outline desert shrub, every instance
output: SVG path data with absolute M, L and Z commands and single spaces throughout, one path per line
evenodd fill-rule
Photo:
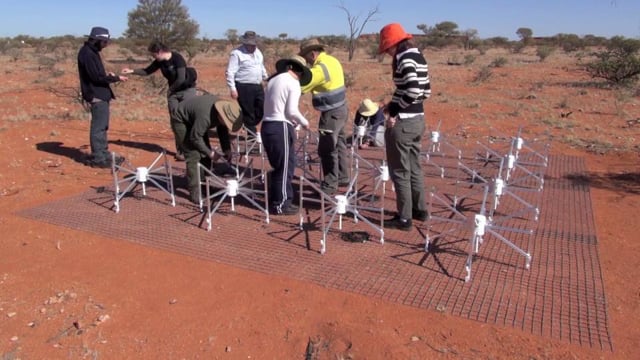
M 11 61 L 16 62 L 24 57 L 24 54 L 22 49 L 17 47 L 13 47 L 8 49 L 8 50 L 4 53 L 10 57 Z
M 464 65 L 471 65 L 476 60 L 476 56 L 472 54 L 466 54 L 464 58 Z
M 489 65 L 489 67 L 497 68 L 505 66 L 508 62 L 508 60 L 504 57 L 496 57 Z
M 583 49 L 586 43 L 578 36 L 574 34 L 559 34 L 555 36 L 557 43 L 564 51 L 568 53 L 577 51 Z
M 523 42 L 517 42 L 516 44 L 515 42 L 511 48 L 511 51 L 516 54 L 521 54 L 526 47 L 526 44 Z
M 627 84 L 635 82 L 640 75 L 640 59 L 637 54 L 640 49 L 640 40 L 629 39 L 622 37 L 613 37 L 608 45 L 606 50 L 594 53 L 596 60 L 586 64 L 586 70 L 592 77 L 604 79 L 615 84 Z
M 378 45 L 376 44 L 371 44 L 367 49 L 367 53 L 370 59 L 378 59 L 378 61 L 382 61 L 379 59 L 384 58 L 378 54 Z
M 492 70 L 488 66 L 484 66 L 480 68 L 478 72 L 475 76 L 473 80 L 474 83 L 479 83 L 487 81 L 493 74 Z
M 56 59 L 46 56 L 40 56 L 38 59 L 38 70 L 52 70 L 56 63 Z
M 554 48 L 549 46 L 538 46 L 536 50 L 536 54 L 539 58 L 541 62 L 543 61 L 554 52 Z

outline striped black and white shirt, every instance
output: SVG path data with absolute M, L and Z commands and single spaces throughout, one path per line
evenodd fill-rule
M 423 101 L 430 97 L 431 91 L 430 82 L 427 63 L 424 57 L 417 48 L 410 48 L 395 55 L 393 74 L 393 79 L 396 89 L 389 104 L 389 112 L 390 116 L 396 116 L 400 114 L 415 115 L 424 113 Z

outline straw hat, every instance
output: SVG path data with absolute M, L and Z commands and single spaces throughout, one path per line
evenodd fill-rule
M 321 44 L 319 40 L 317 38 L 313 38 L 313 39 L 304 40 L 301 44 L 300 46 L 300 50 L 298 54 L 298 55 L 303 56 L 310 52 L 311 51 L 316 50 L 323 51 L 325 50 L 325 46 Z
M 361 103 L 358 109 L 358 113 L 359 113 L 363 116 L 368 117 L 372 116 L 378 112 L 379 108 L 379 106 L 369 98 L 365 98 Z
M 294 71 L 302 72 L 299 81 L 301 86 L 305 86 L 311 81 L 312 77 L 311 72 L 308 67 L 305 59 L 298 55 L 295 55 L 289 58 L 284 58 L 277 61 L 275 65 L 277 73 L 281 73 L 287 71 L 290 65 Z
M 233 101 L 225 100 L 220 100 L 215 102 L 214 107 L 218 113 L 219 117 L 230 132 L 237 132 L 243 126 L 242 115 L 241 110 L 237 102 Z

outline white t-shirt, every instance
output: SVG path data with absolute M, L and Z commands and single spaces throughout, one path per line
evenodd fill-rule
M 309 127 L 309 122 L 301 113 L 299 109 L 299 100 L 301 96 L 301 89 L 299 81 L 293 75 L 288 72 L 284 72 L 270 79 L 267 85 L 265 93 L 264 110 L 264 116 L 263 121 L 279 121 L 288 122 L 295 126 L 299 124 L 305 127 Z

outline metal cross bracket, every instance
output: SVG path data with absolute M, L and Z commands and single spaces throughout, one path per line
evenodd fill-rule
M 362 221 L 375 230 L 380 236 L 379 244 L 384 244 L 384 232 L 383 228 L 384 214 L 384 205 L 380 208 L 375 208 L 360 206 L 358 200 L 358 192 L 355 186 L 358 176 L 358 172 L 356 168 L 347 189 L 343 194 L 334 195 L 330 195 L 322 191 L 314 181 L 310 181 L 303 175 L 299 177 L 300 183 L 300 188 L 299 192 L 300 196 L 299 213 L 300 229 L 304 229 L 304 218 L 302 213 L 305 203 L 319 203 L 321 212 L 320 220 L 321 222 L 322 233 L 320 253 L 324 254 L 326 251 L 327 235 L 334 221 L 338 219 L 338 229 L 342 231 L 342 223 L 343 215 L 350 213 L 353 215 L 354 222 Z M 361 210 L 376 211 L 380 211 L 380 226 L 376 225 L 370 220 L 361 214 Z M 319 198 L 303 197 L 303 188 L 305 184 L 311 187 L 319 196 Z M 384 202 L 384 196 L 380 197 Z
M 133 167 L 127 159 L 119 165 L 116 160 L 118 157 L 115 152 L 112 152 L 112 172 L 114 179 L 115 190 L 114 209 L 117 214 L 120 210 L 120 202 L 125 195 L 133 191 L 139 185 L 141 186 L 143 195 L 147 196 L 146 189 L 147 183 L 151 184 L 169 195 L 171 199 L 171 205 L 175 207 L 175 199 L 172 172 L 165 152 L 164 149 L 148 167 Z M 123 185 L 124 189 L 120 190 Z M 161 164 L 157 164 L 162 160 Z

